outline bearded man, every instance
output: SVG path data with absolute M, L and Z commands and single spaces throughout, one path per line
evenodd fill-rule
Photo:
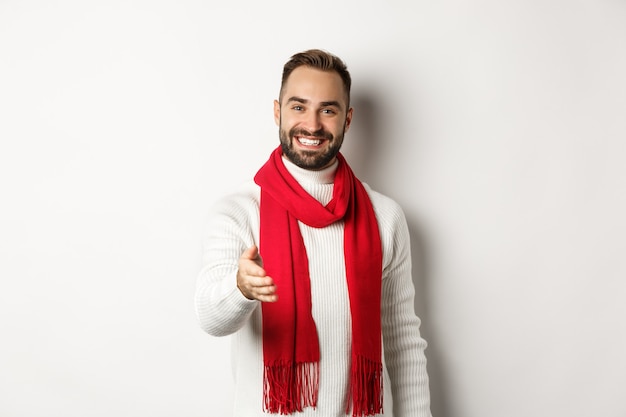
M 284 67 L 279 99 L 274 102 L 274 119 L 279 128 L 280 143 L 249 185 L 221 200 L 212 208 L 203 251 L 203 268 L 198 277 L 195 304 L 202 329 L 214 336 L 232 335 L 232 355 L 235 389 L 234 417 L 260 417 L 274 414 L 310 417 L 369 416 L 400 417 L 431 417 L 424 340 L 419 333 L 420 319 L 415 315 L 408 226 L 399 204 L 358 181 L 340 151 L 345 133 L 349 130 L 353 114 L 350 104 L 351 77 L 342 59 L 322 50 L 309 50 L 293 55 Z

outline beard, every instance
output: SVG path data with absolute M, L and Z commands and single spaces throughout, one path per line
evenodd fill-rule
M 283 129 L 279 127 L 279 134 L 281 146 L 283 153 L 292 163 L 301 168 L 311 170 L 320 170 L 326 167 L 337 155 L 341 147 L 344 138 L 345 126 L 344 130 L 335 138 L 332 133 L 322 129 L 312 133 L 299 128 L 291 128 L 288 133 Z M 327 140 L 329 144 L 328 148 L 321 152 L 303 150 L 299 151 L 294 148 L 293 143 L 296 140 L 294 136 L 301 136 L 312 137 Z

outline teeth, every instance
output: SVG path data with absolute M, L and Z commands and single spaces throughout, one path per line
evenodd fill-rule
M 300 143 L 301 143 L 304 145 L 311 146 L 315 146 L 320 144 L 321 142 L 321 140 L 314 140 L 303 138 L 299 138 Z

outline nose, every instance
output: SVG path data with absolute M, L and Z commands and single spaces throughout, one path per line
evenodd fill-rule
M 303 121 L 303 127 L 310 132 L 316 132 L 321 129 L 321 121 L 319 112 L 311 111 L 313 112 L 307 112 Z

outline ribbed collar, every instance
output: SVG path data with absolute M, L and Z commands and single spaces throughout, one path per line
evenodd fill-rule
M 302 168 L 294 164 L 285 157 L 283 155 L 282 159 L 288 172 L 301 184 L 333 184 L 339 161 L 336 158 L 332 165 L 322 170 L 310 170 Z

